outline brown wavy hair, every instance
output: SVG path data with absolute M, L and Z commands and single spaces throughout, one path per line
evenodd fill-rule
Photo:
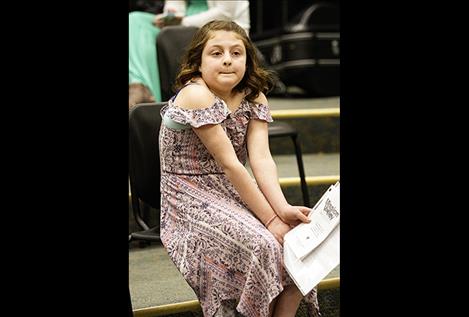
M 195 77 L 201 77 L 200 69 L 202 52 L 213 31 L 221 30 L 235 32 L 242 40 L 246 49 L 246 70 L 243 78 L 234 89 L 239 92 L 246 92 L 245 100 L 252 102 L 257 98 L 260 92 L 267 94 L 273 87 L 277 76 L 275 73 L 262 67 L 257 56 L 255 47 L 243 28 L 234 22 L 228 21 L 214 20 L 206 24 L 195 33 L 188 48 L 183 56 L 179 74 L 177 75 L 174 87 L 176 91 L 185 85 L 184 84 Z

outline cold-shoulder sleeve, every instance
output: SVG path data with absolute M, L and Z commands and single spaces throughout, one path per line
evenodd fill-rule
M 251 119 L 258 119 L 263 120 L 267 122 L 273 122 L 273 118 L 272 118 L 269 106 L 264 104 L 258 104 L 252 103 L 251 106 Z
M 180 107 L 169 105 L 162 114 L 162 115 L 171 120 L 177 123 L 185 125 L 189 125 L 196 128 L 209 124 L 218 124 L 225 120 L 230 113 L 231 113 L 223 103 L 217 101 L 211 106 L 206 108 L 196 109 L 185 109 Z

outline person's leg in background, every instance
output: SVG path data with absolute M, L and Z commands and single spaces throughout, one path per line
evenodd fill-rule
M 160 29 L 152 24 L 155 15 L 150 13 L 136 11 L 129 13 L 129 108 L 137 103 L 157 101 L 161 101 L 161 96 L 159 74 L 157 62 L 156 39 Z

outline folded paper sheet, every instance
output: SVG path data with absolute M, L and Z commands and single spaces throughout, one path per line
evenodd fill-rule
M 304 296 L 311 290 L 340 263 L 340 183 L 338 182 L 328 189 L 311 211 L 309 215 L 311 222 L 307 224 L 300 224 L 285 235 L 284 242 L 284 261 L 286 269 L 289 274 Z

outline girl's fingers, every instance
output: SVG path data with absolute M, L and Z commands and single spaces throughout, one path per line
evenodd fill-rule
M 311 211 L 311 209 L 306 207 L 299 207 L 300 210 L 303 214 L 308 215 Z
M 298 214 L 297 212 L 297 219 L 298 219 L 305 223 L 309 223 L 311 221 L 303 212 L 299 212 Z

